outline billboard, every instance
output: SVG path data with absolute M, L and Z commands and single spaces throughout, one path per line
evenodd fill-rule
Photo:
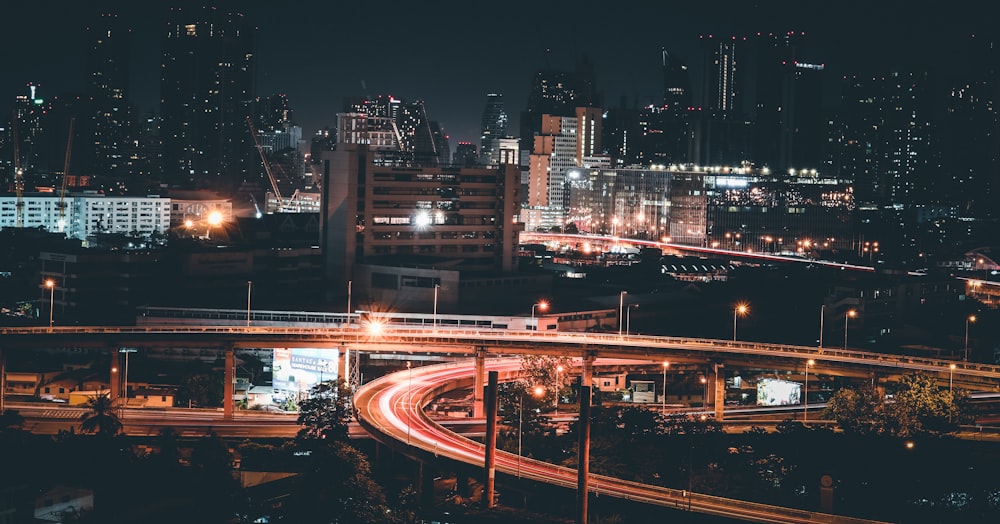
M 273 367 L 273 387 L 276 393 L 281 392 L 297 396 L 308 394 L 309 390 L 315 385 L 324 381 L 339 380 L 338 371 L 339 349 L 301 348 L 276 348 L 274 352 Z
M 802 403 L 802 387 L 799 383 L 777 379 L 765 378 L 759 378 L 757 381 L 757 397 L 756 404 L 759 406 L 773 406 L 794 405 Z

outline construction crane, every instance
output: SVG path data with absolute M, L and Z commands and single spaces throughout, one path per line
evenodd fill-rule
M 65 211 L 66 205 L 65 200 L 71 155 L 74 123 L 75 119 L 70 117 L 69 124 L 69 129 L 64 164 L 64 169 L 62 175 L 61 186 L 59 196 L 59 200 L 57 205 L 59 214 L 58 227 L 60 232 L 64 232 L 66 223 L 65 218 Z
M 19 153 L 19 142 L 17 122 L 17 111 L 12 112 L 12 124 L 14 160 L 14 186 L 16 195 L 15 214 L 15 228 L 23 228 L 23 210 L 24 206 L 23 197 L 24 182 L 23 175 L 23 171 L 21 167 Z
M 278 187 L 277 181 L 272 172 L 268 161 L 258 138 L 257 133 L 252 123 L 251 117 L 247 115 L 246 122 L 254 142 L 254 144 L 258 151 L 267 174 L 273 191 L 277 200 L 277 208 L 279 212 L 283 211 L 285 207 L 285 202 Z

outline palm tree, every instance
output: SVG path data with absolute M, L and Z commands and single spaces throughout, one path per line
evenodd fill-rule
M 106 393 L 100 393 L 88 399 L 87 406 L 90 411 L 84 413 L 81 417 L 82 422 L 80 427 L 82 432 L 89 433 L 96 433 L 97 435 L 114 436 L 122 431 L 123 426 L 114 408 L 112 398 Z

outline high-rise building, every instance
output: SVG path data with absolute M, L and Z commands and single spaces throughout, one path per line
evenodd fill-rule
M 934 193 L 956 205 L 963 217 L 994 218 L 1000 215 L 1000 124 L 997 108 L 1000 103 L 1000 72 L 997 59 L 1000 52 L 995 41 L 973 37 L 967 44 L 970 69 L 950 85 L 940 136 L 943 155 L 942 166 L 946 174 L 939 185 L 934 189 Z
M 364 128 L 371 138 L 369 142 L 352 141 L 351 143 L 369 143 L 382 150 L 394 149 L 397 154 L 394 162 L 413 162 L 423 165 L 439 165 L 442 155 L 437 149 L 441 139 L 436 137 L 422 99 L 412 102 L 396 98 L 391 95 L 378 95 L 374 97 L 350 97 L 345 100 L 344 109 L 348 114 L 361 115 L 368 121 L 361 128 L 356 121 L 352 133 Z M 387 136 L 375 140 L 377 134 L 391 135 L 391 147 Z M 382 154 L 383 160 L 388 160 L 388 155 Z
M 776 170 L 814 168 L 822 164 L 825 138 L 822 88 L 825 66 L 820 62 L 806 58 L 803 44 L 805 33 L 790 31 L 782 34 L 759 34 L 750 39 L 756 48 L 756 95 L 753 113 L 754 127 L 753 163 Z
M 245 179 L 260 179 L 263 173 L 245 119 L 253 114 L 255 54 L 253 30 L 241 13 L 205 7 L 199 10 L 170 9 L 168 27 L 163 42 L 160 112 L 162 124 L 164 175 L 168 182 L 181 186 L 233 190 Z
M 456 166 L 471 167 L 478 164 L 478 154 L 476 146 L 473 142 L 462 141 L 457 144 L 453 159 Z
M 841 164 L 841 174 L 853 183 L 859 205 L 866 207 L 905 206 L 928 203 L 938 199 L 932 193 L 933 181 L 939 167 L 933 151 L 932 122 L 930 106 L 929 78 L 926 73 L 895 71 L 885 75 L 867 76 L 854 75 L 847 78 L 841 108 L 843 154 Z
M 521 226 L 518 221 L 520 202 L 519 168 L 515 164 L 473 168 L 379 165 L 376 160 L 380 153 L 363 144 L 339 144 L 337 150 L 322 153 L 325 214 L 322 218 L 323 248 L 329 282 L 336 287 L 352 279 L 362 264 L 387 267 L 365 278 L 354 278 L 356 292 L 394 292 L 404 299 L 406 293 L 432 290 L 438 277 L 418 275 L 439 266 L 466 272 L 510 272 L 516 270 L 517 239 Z M 458 294 L 450 285 L 448 292 Z
M 663 75 L 663 106 L 668 110 L 678 115 L 685 114 L 692 105 L 692 97 L 688 67 L 682 62 L 676 54 L 671 54 L 665 48 L 661 50 Z
M 524 221 L 529 230 L 549 229 L 563 226 L 568 214 L 568 187 L 566 183 L 567 172 L 572 168 L 579 166 L 578 118 L 574 117 L 543 115 L 539 132 L 534 135 L 534 146 L 529 157 L 529 173 L 528 190 L 523 207 Z
M 93 140 L 81 140 L 80 146 L 94 147 L 92 166 L 83 166 L 99 177 L 115 176 L 120 177 L 133 173 L 138 169 L 130 155 L 130 141 L 134 140 L 134 132 L 132 108 L 128 98 L 131 45 L 131 31 L 123 26 L 116 14 L 102 13 L 89 26 L 89 46 L 87 52 L 87 93 L 93 104 L 89 117 L 92 121 Z
M 601 103 L 596 84 L 596 75 L 592 64 L 585 57 L 577 63 L 574 73 L 548 68 L 537 70 L 529 95 L 527 106 L 520 116 L 520 131 L 521 149 L 531 151 L 534 145 L 534 136 L 541 130 L 543 115 L 573 117 L 577 107 L 600 107 Z
M 480 163 L 484 165 L 494 165 L 498 163 L 498 140 L 507 136 L 507 129 L 508 117 L 504 105 L 502 94 L 490 93 L 487 98 L 481 121 Z
M 703 72 L 703 101 L 704 109 L 716 117 L 725 119 L 738 118 L 743 114 L 743 86 L 744 78 L 742 66 L 742 51 L 745 46 L 746 38 L 733 36 L 720 38 L 713 35 L 702 35 L 700 39 L 705 55 L 705 66 Z

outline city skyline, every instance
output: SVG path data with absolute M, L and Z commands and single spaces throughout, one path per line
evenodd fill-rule
M 661 49 L 666 49 L 692 68 L 694 85 L 700 83 L 699 35 L 795 30 L 807 32 L 808 46 L 827 67 L 832 80 L 853 70 L 887 70 L 907 62 L 946 70 L 970 65 L 956 53 L 971 35 L 994 39 L 996 30 L 984 33 L 985 13 L 930 1 L 869 5 L 859 2 L 840 2 L 833 6 L 818 2 L 716 2 L 709 6 L 624 5 L 592 0 L 588 2 L 553 2 L 542 5 L 517 4 L 503 11 L 475 15 L 461 3 L 445 2 L 429 7 L 389 2 L 375 11 L 356 5 L 311 5 L 307 2 L 292 2 L 286 7 L 216 2 L 220 9 L 234 8 L 245 13 L 249 24 L 257 28 L 257 96 L 286 92 L 306 137 L 334 123 L 346 96 L 387 94 L 425 102 L 430 118 L 441 123 L 453 146 L 460 141 L 479 142 L 481 117 L 487 93 L 503 93 L 512 134 L 518 129 L 519 112 L 525 107 L 534 71 L 546 67 L 570 71 L 584 55 L 594 65 L 605 108 L 618 106 L 622 100 L 644 106 L 662 101 Z M 175 2 L 151 8 L 112 0 L 97 6 L 56 2 L 43 18 L 32 6 L 14 5 L 5 8 L 13 20 L 25 20 L 3 36 L 3 47 L 29 50 L 12 54 L 0 93 L 7 106 L 34 81 L 45 98 L 84 92 L 86 23 L 100 12 L 114 12 L 132 32 L 133 44 L 129 98 L 137 106 L 137 115 L 159 111 L 159 73 L 168 6 L 199 7 L 197 2 Z

